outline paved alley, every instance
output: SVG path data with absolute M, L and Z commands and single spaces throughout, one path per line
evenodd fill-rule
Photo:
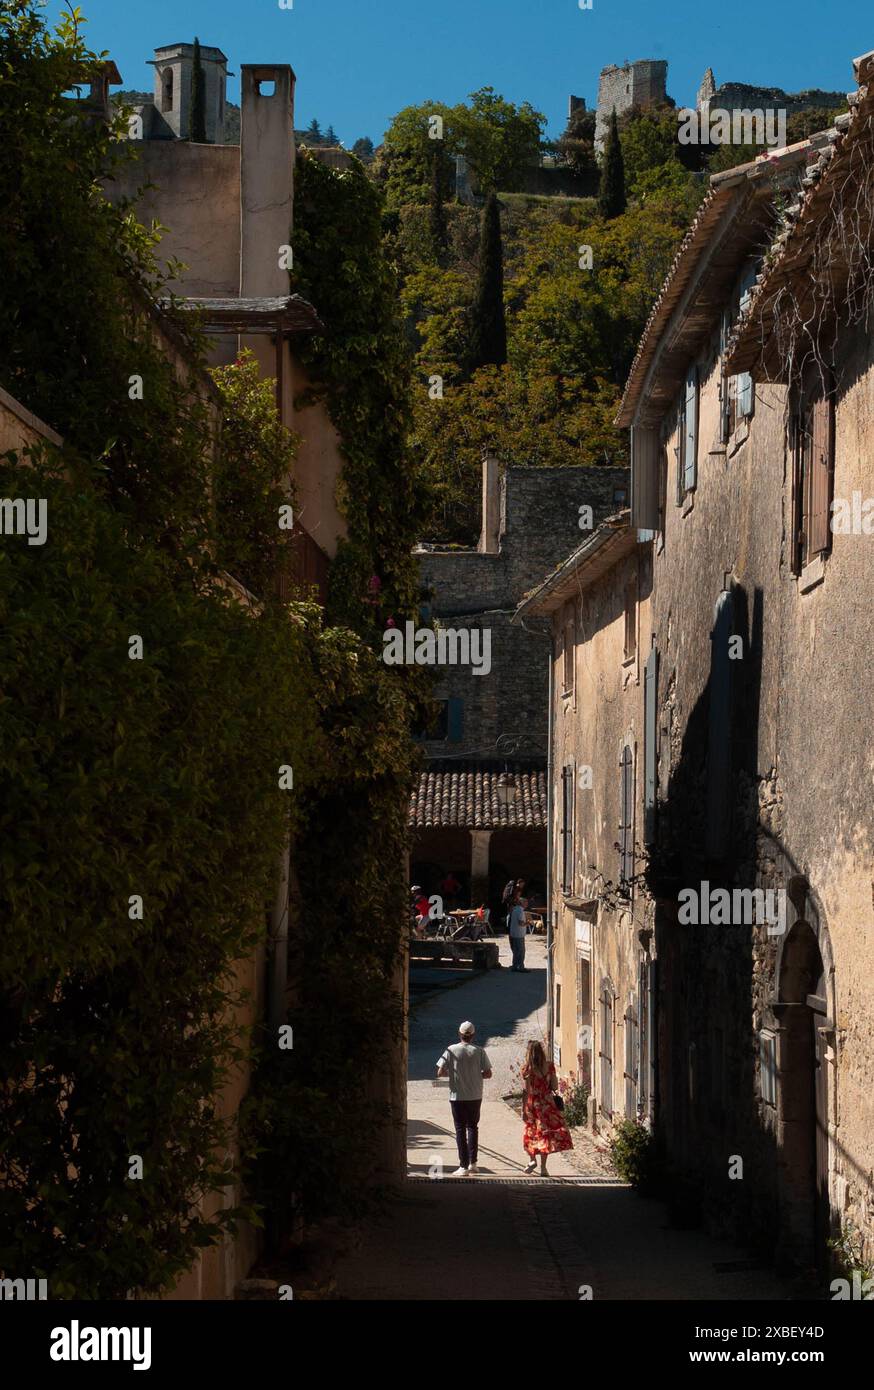
M 592 1298 L 622 1300 L 782 1299 L 789 1289 L 764 1268 L 751 1268 L 742 1251 L 695 1231 L 672 1229 L 662 1203 L 644 1199 L 597 1164 L 584 1137 L 571 1162 L 564 1154 L 549 1157 L 550 1179 L 525 1175 L 521 1119 L 501 1097 L 521 1089 L 517 1073 L 528 1038 L 545 1036 L 545 943 L 537 937 L 527 940 L 527 974 L 510 973 L 508 941 L 500 938 L 502 969 L 477 975 L 434 994 L 411 1010 L 408 1097 L 408 1181 L 386 1216 L 369 1224 L 357 1252 L 345 1256 L 336 1273 L 339 1296 L 357 1300 L 508 1300 Z M 477 1024 L 477 1042 L 486 1047 L 495 1074 L 485 1085 L 480 1132 L 479 1176 L 452 1179 L 457 1160 L 446 1081 L 435 1086 L 436 1061 L 465 1018 Z

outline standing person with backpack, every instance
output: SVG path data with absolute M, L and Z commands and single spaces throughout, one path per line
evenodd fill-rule
M 509 917 L 512 906 L 512 902 L 516 886 L 515 880 L 511 878 L 504 887 L 501 899 L 501 906 L 502 918 L 507 929 L 509 932 Z
M 523 972 L 527 969 L 524 965 L 527 928 L 527 922 L 525 906 L 516 891 L 512 900 L 510 912 L 508 918 L 508 927 L 512 957 L 512 971 Z

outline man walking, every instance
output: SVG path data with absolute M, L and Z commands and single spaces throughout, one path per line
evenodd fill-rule
M 508 919 L 508 926 L 512 956 L 512 971 L 525 971 L 524 964 L 527 926 L 525 908 L 517 892 L 513 900 Z
M 437 1077 L 449 1077 L 449 1097 L 455 1127 L 460 1166 L 452 1176 L 460 1177 L 478 1173 L 478 1129 L 482 1100 L 483 1080 L 492 1077 L 491 1065 L 485 1049 L 473 1044 L 475 1025 L 466 1020 L 459 1027 L 460 1041 L 448 1047 L 437 1062 Z

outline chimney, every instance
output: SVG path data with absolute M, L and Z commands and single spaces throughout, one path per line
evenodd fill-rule
M 498 554 L 500 549 L 500 473 L 499 460 L 488 450 L 483 454 L 482 467 L 482 532 L 477 549 L 480 553 L 491 554 Z
M 280 248 L 290 243 L 293 213 L 294 132 L 293 126 L 295 74 L 289 65 L 245 65 L 241 66 L 241 226 L 240 291 L 241 297 L 284 296 L 289 293 L 288 270 L 280 268 Z

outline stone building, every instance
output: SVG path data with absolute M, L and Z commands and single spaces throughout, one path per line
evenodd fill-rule
M 628 470 L 612 468 L 507 468 L 502 474 L 497 459 L 487 457 L 483 465 L 483 515 L 481 536 L 476 550 L 418 546 L 424 600 L 423 621 L 436 619 L 444 628 L 488 634 L 489 669 L 478 675 L 471 665 L 441 666 L 435 691 L 439 713 L 437 726 L 422 737 L 428 763 L 411 802 L 411 876 L 427 890 L 436 891 L 447 870 L 452 870 L 470 901 L 490 903 L 496 910 L 504 883 L 512 876 L 528 878 L 535 897 L 542 903 L 546 892 L 547 734 L 548 641 L 542 622 L 529 629 L 510 626 L 519 599 L 545 571 L 562 560 L 580 537 L 581 508 L 590 507 L 595 524 L 627 499 Z
M 667 100 L 666 85 L 668 63 L 664 60 L 644 59 L 618 66 L 612 65 L 605 67 L 600 74 L 596 113 L 595 144 L 596 151 L 600 152 L 605 144 L 612 112 L 615 108 L 617 116 L 633 107 L 642 108 L 662 104 Z
M 298 336 L 321 328 L 315 308 L 289 293 L 288 252 L 293 240 L 295 74 L 287 64 L 241 65 L 241 144 L 197 143 L 176 136 L 187 131 L 187 116 L 175 106 L 190 85 L 191 45 L 173 45 L 155 49 L 156 107 L 165 84 L 174 101 L 173 122 L 155 139 L 154 121 L 169 113 L 158 113 L 144 131 L 144 138 L 132 142 L 137 158 L 119 169 L 106 191 L 110 199 L 131 198 L 140 221 L 157 220 L 166 230 L 157 249 L 164 266 L 174 259 L 185 266 L 167 285 L 201 320 L 212 344 L 210 360 L 213 364 L 232 362 L 241 347 L 249 347 L 258 359 L 263 375 L 276 381 L 277 405 L 283 422 L 302 436 L 293 474 L 298 503 L 289 582 L 313 583 L 324 594 L 329 564 L 346 529 L 334 495 L 341 468 L 340 440 L 322 403 L 297 408 L 295 399 L 309 384 L 294 347 Z M 208 109 L 216 118 L 223 109 L 227 62 L 220 50 L 206 47 L 201 51 L 211 57 Z
M 640 888 L 635 881 L 634 842 L 643 832 L 636 809 L 643 797 L 645 688 L 651 690 L 652 663 L 649 654 L 650 545 L 639 542 L 626 510 L 604 521 L 517 609 L 516 621 L 548 619 L 551 627 L 553 673 L 550 717 L 553 772 L 552 946 L 549 969 L 553 1026 L 553 1059 L 561 1074 L 586 1086 L 603 1125 L 617 1115 L 633 1119 L 651 1112 L 654 1090 L 652 983 L 654 976 Z
M 874 1251 L 874 918 L 870 655 L 874 642 L 874 483 L 870 444 L 874 418 L 874 360 L 869 317 L 874 296 L 874 54 L 856 61 L 859 90 L 832 130 L 714 177 L 651 313 L 627 382 L 617 423 L 632 430 L 631 532 L 617 519 L 607 523 L 519 609 L 521 617 L 549 616 L 554 640 L 553 1042 L 563 1075 L 590 1078 L 595 1124 L 608 1130 L 619 1113 L 651 1125 L 682 1212 L 822 1281 L 830 1239 L 842 1240 L 846 1262 L 870 1262 Z M 627 672 L 634 584 L 638 602 L 635 666 Z M 579 782 L 580 763 L 591 766 L 591 788 Z
M 148 61 L 154 68 L 154 101 L 134 107 L 144 122 L 143 138 L 150 140 L 188 139 L 190 135 L 191 93 L 194 51 L 193 44 L 182 43 L 155 48 L 155 58 Z M 228 60 L 219 48 L 202 46 L 200 52 L 204 81 L 205 127 L 207 142 L 222 144 L 225 136 L 227 68 Z

